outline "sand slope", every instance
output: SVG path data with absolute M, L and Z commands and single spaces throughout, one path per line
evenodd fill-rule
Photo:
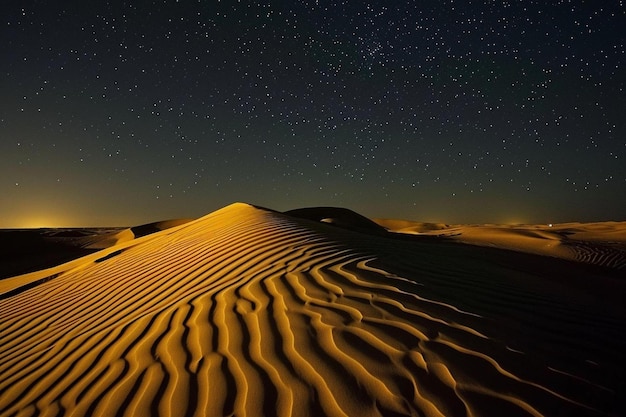
M 578 261 L 584 263 L 626 270 L 626 222 L 574 223 L 566 223 L 550 225 L 450 225 L 414 222 L 402 220 L 384 219 L 376 219 L 376 223 L 393 232 L 413 235 L 445 237 L 460 242 L 476 245 L 489 246 Z
M 101 228 L 21 229 L 0 229 L 0 280 L 17 275 L 49 268 L 82 256 L 126 242 L 159 231 L 186 223 L 191 219 L 176 219 L 151 223 L 130 228 Z
M 607 303 L 602 295 L 624 290 L 622 280 L 578 271 L 575 263 L 558 263 L 561 272 L 588 279 L 599 289 L 593 294 L 545 278 L 546 270 L 535 255 L 414 238 L 369 234 L 236 203 L 196 220 L 129 241 L 42 272 L 7 279 L 0 291 L 0 415 L 140 415 L 357 416 L 396 415 L 456 416 L 620 415 L 624 376 L 622 355 L 625 313 L 621 303 Z

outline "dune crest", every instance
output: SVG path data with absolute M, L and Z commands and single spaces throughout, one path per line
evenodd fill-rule
M 30 275 L 9 279 L 0 290 L 0 415 L 118 415 L 375 416 L 379 415 L 486 416 L 618 415 L 619 381 L 623 381 L 621 336 L 624 330 L 623 313 L 600 309 L 600 303 L 579 293 L 553 298 L 562 288 L 545 288 L 539 277 L 491 262 L 472 248 L 401 240 L 364 230 L 354 231 L 237 203 L 196 220 L 117 245 L 46 271 L 49 279 Z

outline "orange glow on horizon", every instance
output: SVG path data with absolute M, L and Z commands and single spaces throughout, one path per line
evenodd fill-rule
M 55 228 L 74 227 L 77 225 L 66 219 L 52 215 L 35 215 L 31 216 L 25 216 L 21 218 L 17 218 L 10 222 L 10 224 L 4 227 L 19 228 Z

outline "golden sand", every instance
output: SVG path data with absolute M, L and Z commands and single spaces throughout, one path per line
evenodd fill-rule
M 23 415 L 308 416 L 494 416 L 619 415 L 623 411 L 624 349 L 624 261 L 620 256 L 618 224 L 608 228 L 613 240 L 592 239 L 602 227 L 577 225 L 579 236 L 541 229 L 519 233 L 492 228 L 481 233 L 440 225 L 405 231 L 414 235 L 370 233 L 360 219 L 336 221 L 321 213 L 319 222 L 237 203 L 192 221 L 134 239 L 126 231 L 110 238 L 119 239 L 101 251 L 52 268 L 0 281 L 0 416 Z M 608 255 L 580 256 L 576 253 L 596 253 L 598 247 L 615 249 Z M 580 243 L 561 251 L 563 236 Z M 335 225 L 360 226 L 356 232 Z

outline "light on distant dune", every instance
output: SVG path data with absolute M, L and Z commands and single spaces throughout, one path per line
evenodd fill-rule
M 514 226 L 515 225 L 520 225 L 527 224 L 531 223 L 529 222 L 524 219 L 520 217 L 511 217 L 513 218 L 508 218 L 503 221 L 503 224 Z

